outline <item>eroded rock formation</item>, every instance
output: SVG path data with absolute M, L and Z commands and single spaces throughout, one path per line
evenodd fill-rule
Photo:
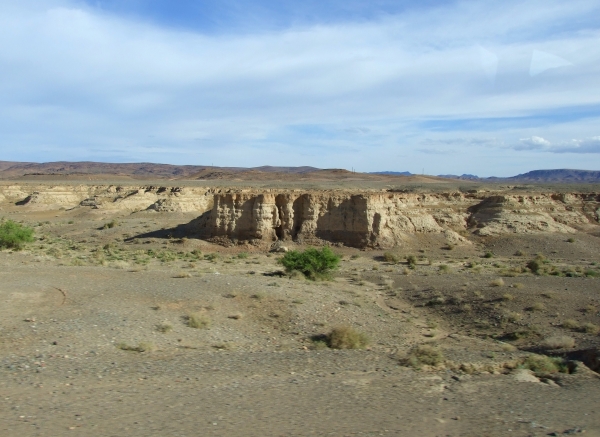
M 144 210 L 160 212 L 180 212 L 195 213 L 199 218 L 191 230 L 204 238 L 225 241 L 250 241 L 256 244 L 270 244 L 276 241 L 294 240 L 303 243 L 335 242 L 355 247 L 394 247 L 415 234 L 440 234 L 451 244 L 470 244 L 468 235 L 494 236 L 510 233 L 540 233 L 547 232 L 574 233 L 580 230 L 597 229 L 600 210 L 600 195 L 576 193 L 567 194 L 545 193 L 516 194 L 511 191 L 452 192 L 442 193 L 413 193 L 385 191 L 364 191 L 358 192 L 327 190 L 243 190 L 185 187 L 132 187 L 79 185 L 75 186 L 31 186 L 8 185 L 0 187 L 0 204 L 10 203 L 34 210 L 85 208 L 102 213 L 130 213 Z
M 206 224 L 206 233 L 213 237 L 225 237 L 237 240 L 257 240 L 265 242 L 281 240 L 296 240 L 310 243 L 319 240 L 338 242 L 355 247 L 392 247 L 399 244 L 411 234 L 431 233 L 443 234 L 451 244 L 469 244 L 469 240 L 462 235 L 470 231 L 481 236 L 499 235 L 507 233 L 527 233 L 550 232 L 575 233 L 577 227 L 598 225 L 598 208 L 600 200 L 599 195 L 555 195 L 551 194 L 519 195 L 491 195 L 484 193 L 465 194 L 460 192 L 433 194 L 374 192 L 357 194 L 345 192 L 247 192 L 215 193 L 212 213 Z

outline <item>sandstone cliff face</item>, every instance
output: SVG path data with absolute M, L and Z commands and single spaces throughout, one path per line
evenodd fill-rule
M 355 192 L 319 190 L 308 191 L 294 190 L 230 190 L 184 187 L 131 187 L 82 185 L 76 186 L 0 186 L 0 202 L 34 210 L 84 208 L 101 213 L 129 213 L 144 210 L 160 212 L 185 212 L 197 214 L 198 220 L 194 220 L 195 232 L 203 237 L 231 241 L 251 241 L 256 244 L 270 244 L 277 240 L 314 244 L 322 242 L 336 242 L 355 247 L 394 247 L 416 234 L 440 234 L 451 244 L 470 244 L 467 235 L 493 236 L 511 233 L 541 233 L 548 232 L 573 233 L 583 229 L 597 229 L 600 210 L 600 194 L 565 194 L 544 193 L 528 194 L 517 194 L 513 192 L 439 193 L 432 194 L 374 191 Z
M 0 187 L 0 202 L 11 202 L 33 211 L 68 209 L 85 207 L 102 212 L 132 212 L 144 210 L 152 210 L 162 212 L 204 212 L 212 207 L 214 190 L 207 190 L 202 188 L 176 187 L 155 187 L 151 186 L 135 187 L 82 185 L 64 186 L 19 186 L 13 185 Z
M 355 247 L 391 247 L 401 244 L 409 235 L 425 233 L 443 234 L 450 244 L 471 244 L 458 232 L 473 231 L 476 235 L 487 236 L 514 233 L 532 233 L 551 232 L 574 233 L 578 227 L 598 224 L 597 211 L 600 199 L 597 195 L 561 195 L 545 194 L 521 196 L 515 195 L 496 195 L 452 193 L 434 194 L 374 193 L 315 192 L 311 193 L 270 191 L 261 193 L 245 192 L 215 194 L 214 206 L 205 230 L 213 237 L 225 237 L 237 240 L 258 240 L 264 242 L 292 240 L 309 243 L 321 240 L 341 243 Z

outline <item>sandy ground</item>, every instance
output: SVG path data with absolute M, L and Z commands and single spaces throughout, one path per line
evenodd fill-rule
M 286 276 L 277 262 L 279 256 L 249 247 L 225 248 L 201 241 L 149 237 L 152 232 L 191 221 L 192 215 L 139 213 L 119 217 L 116 227 L 102 229 L 110 217 L 70 211 L 29 212 L 5 207 L 3 215 L 35 226 L 38 240 L 20 252 L 0 251 L 0 436 L 196 436 L 200 435 L 281 436 L 333 435 L 488 436 L 600 435 L 600 381 L 597 374 L 579 362 L 582 352 L 599 347 L 600 305 L 600 238 L 579 232 L 570 242 L 564 234 L 475 240 L 472 246 L 450 249 L 434 236 L 420 237 L 393 251 L 399 263 L 384 261 L 383 252 L 335 248 L 344 258 L 332 281 L 315 282 Z M 369 346 L 362 350 L 332 350 L 315 340 L 339 326 L 348 326 L 369 336 Z M 518 368 L 532 353 L 557 356 L 568 365 L 568 373 L 532 372 Z M 431 345 L 445 357 L 437 366 L 408 366 L 405 361 L 418 345 Z M 544 254 L 544 266 L 561 274 L 534 275 L 524 266 L 539 253 Z M 556 337 L 571 339 L 560 348 L 548 349 L 545 342 Z M 189 315 L 200 316 L 208 325 L 199 329 L 189 327 Z M 417 264 L 410 269 L 404 257 L 414 254 Z

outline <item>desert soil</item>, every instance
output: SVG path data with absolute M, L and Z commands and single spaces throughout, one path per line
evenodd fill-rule
M 400 248 L 388 251 L 333 247 L 343 258 L 331 281 L 311 281 L 285 274 L 277 261 L 281 256 L 251 246 L 223 247 L 202 240 L 152 237 L 153 233 L 192 221 L 194 214 L 141 212 L 114 217 L 78 210 L 34 211 L 3 203 L 1 216 L 33 225 L 37 240 L 21 251 L 3 250 L 0 260 L 0 436 L 309 436 L 313 435 L 502 436 L 600 435 L 600 380 L 594 371 L 600 339 L 600 238 L 591 234 L 546 234 L 472 238 L 473 245 L 451 248 L 437 235 L 416 235 Z M 338 326 L 348 326 L 369 336 L 370 344 L 362 350 L 331 350 L 320 339 Z M 540 354 L 563 360 L 565 373 L 522 369 L 528 357 Z M 425 345 L 439 351 L 442 358 L 432 366 L 409 361 L 416 347 Z M 534 274 L 524 266 L 535 257 L 563 273 L 556 276 Z M 189 327 L 189 316 L 199 318 L 206 326 Z M 405 262 L 408 255 L 416 257 L 415 266 Z M 289 249 L 304 249 L 290 242 Z

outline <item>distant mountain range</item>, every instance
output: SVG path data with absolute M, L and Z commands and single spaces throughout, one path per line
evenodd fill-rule
M 246 179 L 261 178 L 293 177 L 293 176 L 305 178 L 310 177 L 325 178 L 355 177 L 361 174 L 341 169 L 321 169 L 309 166 L 291 167 L 264 166 L 251 168 L 235 167 L 221 167 L 194 165 L 178 165 L 147 163 L 111 163 L 89 162 L 58 162 L 40 163 L 0 161 L 0 179 L 29 178 L 44 178 L 77 177 L 84 179 L 101 176 L 106 177 L 111 176 L 135 179 L 164 179 L 181 180 L 212 179 L 227 179 L 242 174 Z M 564 169 L 553 170 L 536 170 L 506 178 L 496 177 L 481 178 L 471 174 L 456 175 L 446 174 L 436 176 L 442 178 L 470 181 L 488 182 L 559 183 L 600 183 L 600 171 Z M 364 177 L 386 177 L 421 176 L 407 171 L 382 171 L 378 172 L 363 173 Z
M 493 177 L 481 178 L 475 175 L 469 174 L 458 175 L 446 174 L 437 176 L 442 178 L 488 182 L 506 182 L 510 181 L 519 182 L 539 182 L 546 183 L 550 182 L 565 183 L 595 183 L 600 182 L 600 171 L 579 170 L 569 169 L 556 169 L 552 170 L 536 170 L 510 177 Z M 410 176 L 415 174 L 407 172 L 381 171 L 383 172 L 373 172 L 370 174 L 389 175 L 401 175 Z

